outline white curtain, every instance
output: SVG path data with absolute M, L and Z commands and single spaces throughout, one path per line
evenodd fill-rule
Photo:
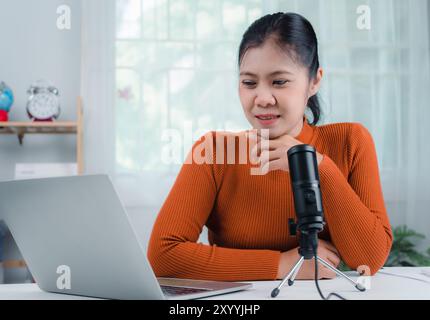
M 416 48 L 410 52 L 409 66 L 410 78 L 408 86 L 409 92 L 407 104 L 402 106 L 404 110 L 401 121 L 404 121 L 407 129 L 406 138 L 402 152 L 405 157 L 405 170 L 399 174 L 402 178 L 398 182 L 400 193 L 406 192 L 405 199 L 407 204 L 406 211 L 406 223 L 427 236 L 426 246 L 430 245 L 430 201 L 428 184 L 430 180 L 430 145 L 429 141 L 430 119 L 430 61 L 429 57 L 430 5 L 430 1 L 417 1 L 416 5 L 411 7 L 411 13 L 414 18 L 410 23 L 410 37 L 409 46 Z
M 325 114 L 322 123 L 350 121 L 363 123 L 371 132 L 376 145 L 385 200 L 391 221 L 393 225 L 405 224 L 427 236 L 427 240 L 421 244 L 423 248 L 430 244 L 430 200 L 427 194 L 426 183 L 430 178 L 430 145 L 427 141 L 430 96 L 429 17 L 429 0 L 377 0 L 373 1 L 351 0 L 339 0 L 317 1 L 313 0 L 281 1 L 275 3 L 276 10 L 285 11 L 294 11 L 302 14 L 310 20 L 316 30 L 320 45 L 321 63 L 325 70 L 325 77 L 321 92 Z M 357 21 L 363 11 L 357 8 L 364 6 L 370 9 L 370 30 L 357 28 Z
M 333 122 L 361 122 L 370 130 L 376 143 L 385 199 L 391 220 L 394 225 L 403 223 L 430 236 L 429 196 L 427 196 L 426 181 L 430 180 L 428 131 L 429 111 L 429 5 L 427 0 L 290 0 L 286 1 L 234 0 L 92 0 L 83 2 L 83 50 L 82 87 L 85 109 L 86 172 L 108 172 L 113 176 L 127 205 L 160 207 L 172 185 L 189 145 L 189 136 L 194 140 L 207 130 L 241 130 L 249 127 L 242 112 L 237 93 L 237 51 L 241 36 L 249 24 L 262 15 L 278 11 L 292 11 L 300 13 L 309 19 L 315 28 L 320 44 L 320 59 L 325 72 L 321 94 L 324 115 L 321 124 Z M 162 160 L 165 145 L 169 143 L 181 145 L 180 159 L 170 164 Z M 357 28 L 357 20 L 361 14 L 356 9 L 363 5 L 370 9 L 371 25 L 370 30 Z M 176 140 L 172 141 L 168 131 L 176 133 Z
M 115 100 L 115 29 L 116 25 L 115 12 L 115 0 L 82 0 L 81 35 L 81 94 L 83 99 L 84 139 L 84 160 L 86 173 L 104 173 L 115 174 Z

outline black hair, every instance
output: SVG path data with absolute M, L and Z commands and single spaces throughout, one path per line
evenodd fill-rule
M 243 56 L 248 49 L 262 46 L 266 40 L 273 39 L 277 45 L 288 52 L 292 59 L 307 68 L 309 79 L 313 79 L 316 75 L 319 67 L 318 48 L 317 38 L 314 30 L 310 22 L 305 18 L 299 14 L 278 12 L 278 13 L 269 14 L 262 17 L 253 22 L 244 33 L 239 48 L 238 60 L 239 68 L 242 61 Z M 312 125 L 316 125 L 320 119 L 321 113 L 321 109 L 317 93 L 309 98 L 307 106 L 309 107 L 313 115 L 313 120 Z

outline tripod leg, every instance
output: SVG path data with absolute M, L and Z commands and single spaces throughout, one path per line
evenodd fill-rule
M 343 277 L 353 284 L 359 291 L 364 291 L 366 290 L 362 285 L 357 282 L 356 282 L 349 277 L 345 274 L 329 264 L 318 256 L 317 257 L 318 261 L 320 262 L 326 267 L 342 277 Z
M 272 292 L 271 295 L 273 298 L 277 296 L 279 294 L 281 287 L 285 284 L 286 280 L 287 282 L 291 277 L 301 265 L 303 262 L 304 258 L 302 255 L 300 258 L 292 268 L 285 278 L 282 281 Z
M 299 265 L 298 266 L 295 270 L 295 271 L 292 275 L 290 279 L 288 279 L 288 285 L 291 286 L 293 285 L 296 277 L 304 261 L 304 259 L 300 259 L 299 261 Z

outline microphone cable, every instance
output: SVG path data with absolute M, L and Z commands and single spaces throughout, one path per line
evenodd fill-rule
M 312 246 L 314 256 L 315 264 L 315 282 L 317 289 L 318 292 L 320 296 L 323 300 L 328 300 L 333 296 L 337 297 L 341 300 L 348 300 L 342 296 L 341 295 L 334 292 L 331 292 L 326 298 L 323 294 L 319 286 L 318 277 L 318 268 L 317 249 L 314 243 Z

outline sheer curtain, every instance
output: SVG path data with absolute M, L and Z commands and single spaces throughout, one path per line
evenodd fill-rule
M 108 173 L 114 176 L 115 170 L 115 143 L 116 139 L 115 124 L 115 37 L 115 0 L 93 0 L 89 1 L 82 1 L 81 49 L 82 53 L 81 60 L 81 93 L 83 100 L 84 128 L 84 141 L 85 173 Z
M 375 139 L 387 208 L 393 224 L 405 224 L 430 236 L 426 226 L 430 225 L 430 216 L 427 212 L 430 202 L 424 182 L 430 178 L 429 162 L 430 148 L 427 139 L 429 112 L 429 6 L 427 0 L 323 0 L 278 1 L 238 0 L 107 0 L 83 1 L 83 54 L 82 83 L 86 120 L 86 172 L 109 172 L 114 179 L 127 206 L 160 206 L 168 193 L 192 140 L 209 130 L 241 130 L 249 127 L 243 114 L 237 93 L 237 76 L 236 55 L 241 36 L 249 24 L 262 15 L 278 11 L 294 11 L 302 14 L 311 21 L 319 37 L 321 63 L 325 71 L 325 76 L 320 94 L 323 102 L 324 114 L 321 124 L 335 122 L 361 122 L 369 129 Z M 370 9 L 371 25 L 370 30 L 357 28 L 357 20 L 360 15 L 356 8 L 364 4 Z M 166 144 L 176 144 L 179 151 L 170 163 L 163 160 Z
M 325 77 L 321 92 L 325 112 L 322 123 L 341 122 L 359 122 L 365 125 L 371 132 L 376 145 L 385 200 L 391 221 L 394 225 L 405 224 L 427 235 L 426 246 L 430 244 L 430 233 L 428 229 L 430 222 L 429 209 L 430 201 L 426 193 L 425 181 L 430 178 L 430 146 L 427 140 L 428 121 L 430 96 L 429 91 L 430 78 L 429 55 L 429 0 L 419 0 L 346 1 L 340 0 L 318 1 L 307 0 L 303 1 L 276 1 L 276 10 L 298 12 L 307 17 L 315 27 L 320 43 L 321 63 L 325 70 Z M 369 9 L 371 19 L 370 30 L 358 28 L 356 22 L 362 11 L 357 12 L 358 7 L 365 5 Z

